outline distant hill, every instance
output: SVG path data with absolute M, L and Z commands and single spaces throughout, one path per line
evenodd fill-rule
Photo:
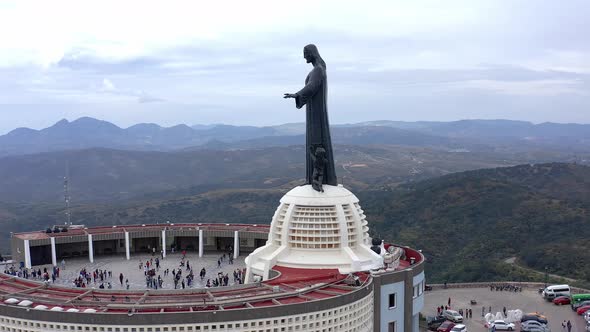
M 482 150 L 491 150 L 491 148 L 481 144 L 477 145 L 467 140 L 450 138 L 390 127 L 382 126 L 364 126 L 344 127 L 338 126 L 331 129 L 332 140 L 333 144 L 356 145 L 400 145 L 405 146 L 428 147 L 446 150 L 456 148 L 462 148 Z M 273 146 L 286 146 L 300 144 L 305 144 L 305 135 L 302 134 L 298 135 L 286 135 L 266 136 L 238 141 L 230 142 L 220 140 L 210 141 L 204 145 L 188 148 L 188 150 L 209 149 L 244 149 L 261 148 Z
M 569 137 L 585 140 L 590 139 L 590 124 L 560 123 L 548 123 L 534 124 L 530 122 L 509 120 L 477 120 L 463 120 L 448 122 L 434 122 L 422 121 L 414 122 L 392 121 L 370 121 L 347 125 L 348 126 L 383 126 L 429 133 L 435 135 L 449 137 L 480 137 L 484 138 L 495 137 L 507 137 L 537 139 L 551 139 Z
M 87 117 L 83 117 L 74 121 L 61 120 L 52 126 L 41 130 L 18 128 L 0 137 L 0 156 L 30 154 L 44 152 L 92 148 L 96 147 L 143 151 L 169 151 L 181 149 L 235 149 L 267 147 L 300 144 L 303 140 L 306 126 L 302 123 L 295 123 L 264 127 L 219 125 L 196 125 L 190 126 L 182 124 L 171 127 L 162 127 L 156 124 L 137 124 L 127 128 L 121 128 L 111 123 Z M 341 144 L 368 145 L 373 144 L 389 144 L 449 149 L 457 148 L 482 151 L 497 150 L 524 150 L 539 147 L 548 147 L 564 149 L 577 152 L 590 152 L 590 125 L 545 123 L 537 125 L 528 122 L 501 120 L 463 120 L 452 122 L 418 122 L 376 121 L 332 126 L 333 142 Z
M 503 262 L 506 258 L 517 257 L 519 263 L 541 271 L 548 267 L 549 272 L 585 281 L 590 280 L 590 212 L 590 167 L 575 164 L 549 163 L 467 171 L 396 186 L 371 187 L 354 189 L 368 218 L 372 236 L 421 249 L 428 259 L 427 270 L 429 282 L 458 282 L 508 280 L 528 280 L 529 276 L 513 269 Z M 75 222 L 90 225 L 110 225 L 165 222 L 241 222 L 257 224 L 269 223 L 281 196 L 298 183 L 292 182 L 279 187 L 256 189 L 226 189 L 204 188 L 200 193 L 177 192 L 169 197 L 158 195 L 134 201 L 122 201 L 110 203 L 77 204 L 71 209 Z M 6 238 L 9 231 L 43 229 L 63 220 L 63 207 L 58 205 L 36 204 L 0 203 L 0 215 L 5 215 L 0 237 Z M 8 250 L 8 241 L 0 241 L 0 250 Z
M 500 263 L 503 259 L 515 256 L 523 263 L 542 271 L 547 265 L 549 272 L 584 280 L 590 280 L 590 240 L 590 167 L 571 164 L 552 163 L 535 165 L 523 165 L 507 168 L 485 169 L 452 174 L 403 186 L 394 191 L 366 191 L 361 195 L 367 215 L 371 216 L 371 227 L 376 235 L 423 250 L 429 261 L 430 278 L 431 282 L 477 281 L 509 279 L 511 271 Z
M 221 188 L 276 188 L 304 179 L 304 145 L 292 145 L 290 146 L 251 149 L 245 150 L 211 150 L 205 149 L 169 152 L 112 150 L 101 148 L 53 152 L 0 158 L 0 202 L 63 202 L 63 179 L 68 165 L 70 191 L 73 202 L 112 202 L 150 197 L 161 199 L 181 195 L 190 195 Z M 415 181 L 460 171 L 482 168 L 515 165 L 520 163 L 567 158 L 567 155 L 551 155 L 549 159 L 543 156 L 521 154 L 517 155 L 501 153 L 461 153 L 416 147 L 335 145 L 335 159 L 339 180 L 356 189 L 378 186 L 390 186 L 409 181 Z
M 32 154 L 33 153 L 80 149 L 96 147 L 136 150 L 166 151 L 204 144 L 211 140 L 220 140 L 229 142 L 257 137 L 267 136 L 275 134 L 274 128 L 266 127 L 242 127 L 218 125 L 212 127 L 206 126 L 196 126 L 192 127 L 182 124 L 167 128 L 154 124 L 138 124 L 125 129 L 119 127 L 111 123 L 87 117 L 84 117 L 71 122 L 64 119 L 50 127 L 40 130 L 34 130 L 26 128 L 18 128 L 0 137 L 0 155 Z

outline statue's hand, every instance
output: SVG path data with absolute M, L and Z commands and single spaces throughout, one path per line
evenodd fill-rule
M 284 98 L 296 98 L 296 94 L 285 93 L 284 96 Z

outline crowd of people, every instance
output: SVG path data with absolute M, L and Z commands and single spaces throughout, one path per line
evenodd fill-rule
M 157 289 L 165 287 L 165 279 L 170 276 L 171 278 L 171 285 L 176 289 L 182 289 L 194 287 L 195 276 L 193 266 L 187 258 L 185 250 L 181 251 L 181 257 L 177 268 L 170 269 L 170 268 L 163 269 L 160 274 L 160 263 L 164 258 L 162 254 L 160 258 L 151 258 L 145 261 L 140 260 L 138 264 L 139 270 L 143 270 L 147 288 Z M 226 286 L 230 285 L 230 277 L 228 273 L 218 272 L 214 278 L 207 278 L 207 269 L 203 266 L 199 272 L 199 277 L 201 282 L 205 282 L 205 287 L 213 287 Z M 245 277 L 246 269 L 235 269 L 233 272 L 233 284 L 243 284 Z M 233 264 L 233 256 L 229 253 L 225 253 L 217 259 L 217 268 L 221 269 L 224 263 Z
M 93 271 L 89 271 L 85 268 L 80 270 L 78 275 L 73 281 L 74 286 L 80 288 L 84 288 L 88 287 L 91 283 L 95 284 L 99 283 L 99 288 L 102 289 L 107 288 L 112 289 L 112 284 L 110 280 L 112 279 L 112 271 L 109 271 L 100 269 L 96 269 Z
M 16 276 L 21 278 L 39 280 L 46 282 L 50 281 L 55 282 L 60 275 L 60 268 L 56 266 L 51 268 L 51 273 L 45 266 L 42 272 L 41 268 L 33 268 L 29 269 L 22 266 L 17 268 L 13 265 L 9 265 L 11 266 L 6 266 L 3 272 L 10 275 Z
M 523 287 L 514 285 L 508 284 L 490 284 L 490 291 L 501 291 L 518 292 L 522 292 L 522 288 Z
M 177 268 L 165 268 L 160 264 L 164 258 L 163 251 L 160 256 L 153 253 L 150 259 L 138 261 L 138 269 L 144 273 L 146 288 L 153 289 L 167 288 L 182 289 L 195 287 L 195 280 L 194 267 L 187 258 L 186 251 L 182 250 Z M 111 289 L 116 282 L 113 278 L 113 270 L 99 269 L 90 270 L 84 266 L 71 280 L 73 286 L 79 288 L 94 287 Z M 223 271 L 215 271 L 213 276 L 207 278 L 209 271 L 203 266 L 199 271 L 200 284 L 205 287 L 213 287 L 228 286 L 232 284 L 244 284 L 247 269 L 238 268 L 233 270 L 232 275 Z M 13 265 L 5 267 L 4 273 L 27 279 L 35 279 L 47 282 L 55 282 L 60 276 L 60 271 L 65 268 L 65 261 L 62 261 L 62 268 L 57 266 L 51 267 L 27 269 L 23 266 L 17 267 Z M 217 260 L 217 269 L 221 269 L 225 266 L 234 264 L 231 245 Z M 131 285 L 127 276 L 120 272 L 118 279 L 120 287 L 130 289 Z

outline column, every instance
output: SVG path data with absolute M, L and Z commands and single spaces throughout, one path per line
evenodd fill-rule
M 30 251 L 30 244 L 29 240 L 24 240 L 24 245 L 25 263 L 25 267 L 28 268 L 32 268 L 31 258 Z
M 203 234 L 203 230 L 199 230 L 199 257 L 202 257 L 203 255 L 203 249 L 204 241 Z
M 129 260 L 130 260 L 130 245 L 129 236 L 129 232 L 125 231 L 125 241 L 126 259 Z
M 92 234 L 88 234 L 88 252 L 90 264 L 94 262 L 93 243 L 92 238 Z
M 52 264 L 53 266 L 57 266 L 56 249 L 56 245 L 55 238 L 53 237 L 50 238 L 51 244 L 51 252 Z
M 162 257 L 165 258 L 166 256 L 166 231 L 164 228 L 162 231 L 162 236 L 161 234 L 162 240 Z
M 239 233 L 240 232 L 236 231 L 234 233 L 234 251 L 233 255 L 234 259 L 237 259 L 239 256 Z

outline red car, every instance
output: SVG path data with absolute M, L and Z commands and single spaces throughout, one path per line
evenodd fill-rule
M 578 315 L 582 315 L 586 312 L 590 310 L 590 305 L 586 305 L 588 306 L 583 306 L 578 308 L 576 311 Z
M 450 332 L 455 325 L 456 324 L 450 321 L 445 321 L 438 327 L 437 332 Z
M 570 298 L 566 296 L 559 296 L 554 299 L 553 302 L 555 305 L 559 305 L 570 304 Z

